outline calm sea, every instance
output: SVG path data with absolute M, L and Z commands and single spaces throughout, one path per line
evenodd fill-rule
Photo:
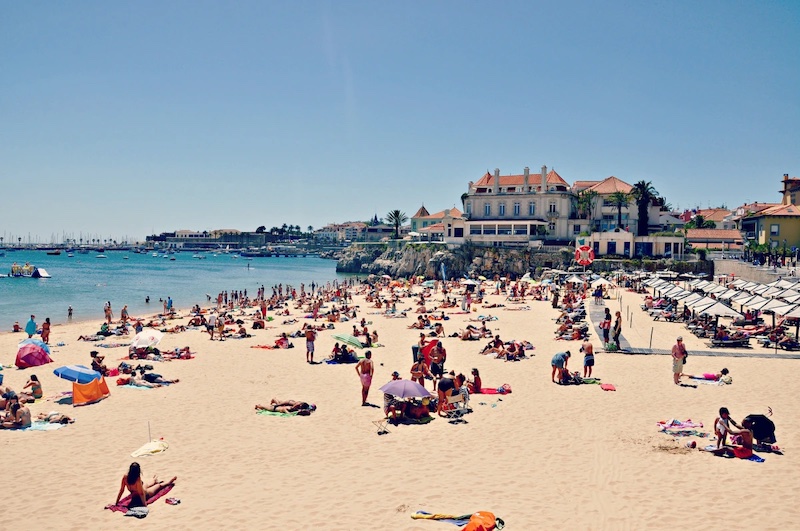
M 297 290 L 303 282 L 308 288 L 313 280 L 317 284 L 348 277 L 335 272 L 336 261 L 311 257 L 234 258 L 227 254 L 207 255 L 206 259 L 192 258 L 192 252 L 176 253 L 174 262 L 162 256 L 111 251 L 104 253 L 107 258 L 96 258 L 97 253 L 51 256 L 42 251 L 6 251 L 6 255 L 0 258 L 0 273 L 9 274 L 13 261 L 21 265 L 26 262 L 45 269 L 52 277 L 47 279 L 17 278 L 0 278 L 0 330 L 8 331 L 17 319 L 23 326 L 33 313 L 40 324 L 48 316 L 53 323 L 66 323 L 68 306 L 73 306 L 73 320 L 103 319 L 103 303 L 110 300 L 116 319 L 123 305 L 127 304 L 132 316 L 156 313 L 162 309 L 160 298 L 172 297 L 175 308 L 189 308 L 196 304 L 207 305 L 206 293 L 214 296 L 224 290 L 246 290 L 251 298 L 262 284 L 269 295 L 271 286 L 279 284 L 296 286 Z M 148 295 L 151 303 L 144 303 Z

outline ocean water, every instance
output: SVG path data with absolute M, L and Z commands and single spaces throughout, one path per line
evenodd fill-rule
M 208 254 L 206 259 L 197 259 L 187 252 L 176 253 L 174 262 L 160 256 L 113 251 L 104 253 L 108 258 L 96 258 L 97 253 L 51 256 L 42 251 L 13 251 L 0 258 L 0 273 L 9 274 L 13 262 L 44 268 L 53 278 L 45 279 L 0 277 L 0 330 L 9 331 L 16 320 L 22 327 L 33 313 L 38 324 L 48 316 L 54 324 L 67 322 L 67 307 L 73 306 L 73 321 L 103 319 L 103 304 L 110 300 L 116 319 L 123 305 L 127 304 L 131 316 L 157 313 L 164 307 L 159 300 L 171 296 L 176 308 L 189 308 L 195 304 L 208 305 L 206 293 L 214 297 L 223 290 L 245 290 L 252 298 L 263 283 L 269 296 L 271 286 L 279 284 L 294 286 L 297 290 L 303 282 L 309 290 L 312 280 L 318 284 L 349 277 L 335 272 L 336 261 L 313 257 L 234 258 L 226 253 L 215 256 Z M 148 295 L 151 303 L 144 303 Z

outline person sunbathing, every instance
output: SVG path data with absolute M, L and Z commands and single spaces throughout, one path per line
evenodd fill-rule
M 5 429 L 17 429 L 26 428 L 31 426 L 31 415 L 30 411 L 27 407 L 20 403 L 16 395 L 9 400 L 10 404 L 9 412 L 0 426 Z
M 273 398 L 270 402 L 269 406 L 258 405 L 254 406 L 257 411 L 267 411 L 283 413 L 294 413 L 305 416 L 309 415 L 316 410 L 316 405 L 302 401 L 288 400 L 280 400 Z
M 466 329 L 461 331 L 459 334 L 460 339 L 469 341 L 474 340 L 480 340 L 483 336 L 474 326 L 468 325 Z
M 467 388 L 470 394 L 477 394 L 481 393 L 482 381 L 479 372 L 478 368 L 473 368 L 471 372 L 473 378 L 471 380 L 467 380 Z
M 148 499 L 152 497 L 163 488 L 174 484 L 177 479 L 177 475 L 168 481 L 160 481 L 155 475 L 146 485 L 142 482 L 140 465 L 134 461 L 130 466 L 127 474 L 123 476 L 118 494 L 114 505 L 118 505 L 126 487 L 131 496 L 131 500 L 128 506 L 129 508 L 140 507 L 146 507 L 148 504 Z
M 732 379 L 728 376 L 730 371 L 726 368 L 722 368 L 720 372 L 714 373 L 704 373 L 701 375 L 693 375 L 683 374 L 689 378 L 701 380 L 720 381 L 729 381 Z
M 37 376 L 32 374 L 23 389 L 27 389 L 30 388 L 30 392 L 21 391 L 18 396 L 21 403 L 28 402 L 32 402 L 43 397 L 43 392 L 41 384 L 39 381 Z
M 76 422 L 72 418 L 66 415 L 58 413 L 57 411 L 53 411 L 48 413 L 39 413 L 36 420 L 44 422 L 58 424 L 66 424 Z

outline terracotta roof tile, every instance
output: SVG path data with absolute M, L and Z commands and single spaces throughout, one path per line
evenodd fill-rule
M 687 229 L 686 234 L 687 240 L 691 241 L 696 240 L 700 241 L 705 240 L 734 241 L 742 241 L 743 239 L 740 231 L 733 229 Z
M 575 181 L 572 187 L 575 192 L 578 192 L 589 188 L 600 183 L 600 181 Z
M 418 232 L 443 232 L 444 228 L 444 227 L 443 223 L 435 223 L 437 224 L 429 225 L 429 226 L 418 229 Z
M 730 210 L 719 208 L 713 208 L 711 209 L 702 209 L 697 211 L 696 214 L 702 216 L 705 220 L 709 221 L 718 222 L 722 222 L 724 218 L 731 214 Z
M 601 195 L 612 194 L 616 192 L 630 193 L 632 191 L 633 187 L 629 184 L 613 176 L 611 176 L 590 187 L 589 189 L 594 191 Z
M 424 205 L 420 207 L 420 209 L 411 217 L 416 218 L 428 216 L 430 215 L 426 208 L 425 209 Z
M 790 204 L 788 205 L 778 205 L 765 209 L 758 213 L 759 216 L 784 216 L 789 217 L 796 216 L 800 216 L 800 208 L 795 205 Z
M 450 217 L 456 218 L 460 217 L 464 214 L 461 211 L 454 207 L 452 208 L 443 210 L 439 212 L 425 216 L 422 216 L 427 219 L 442 219 L 445 215 L 445 210 L 449 210 Z
M 517 175 L 500 175 L 500 187 L 515 186 L 522 186 L 524 183 L 524 173 Z M 547 185 L 562 185 L 569 188 L 568 183 L 555 171 L 551 170 L 547 175 Z M 486 173 L 473 185 L 478 186 L 488 186 L 494 184 L 494 177 L 491 173 Z M 541 174 L 531 173 L 529 176 L 529 185 L 541 185 Z

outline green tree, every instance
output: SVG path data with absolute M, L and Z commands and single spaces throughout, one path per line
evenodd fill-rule
M 648 232 L 649 209 L 654 200 L 658 198 L 658 193 L 649 181 L 642 180 L 634 184 L 631 194 L 636 201 L 638 210 L 637 236 L 646 236 Z
M 629 203 L 631 198 L 629 193 L 618 191 L 609 196 L 609 200 L 617 209 L 617 228 L 622 228 L 622 219 L 621 215 L 623 207 L 626 207 Z
M 313 229 L 314 230 L 312 225 L 308 225 L 310 226 L 307 226 L 307 231 L 309 234 L 313 233 Z
M 393 225 L 394 229 L 394 233 L 395 239 L 399 239 L 399 230 L 400 226 L 408 220 L 408 218 L 405 213 L 398 210 L 394 210 L 387 213 L 386 219 L 389 224 Z
M 262 225 L 257 228 L 255 232 L 258 234 L 260 234 L 266 232 L 266 227 Z
M 579 192 L 575 198 L 575 205 L 579 218 L 586 219 L 590 219 L 593 211 L 596 199 L 598 195 L 596 191 L 586 189 Z
M 713 229 L 716 228 L 716 223 L 710 220 L 706 220 L 703 215 L 695 215 L 695 217 L 684 225 L 684 228 L 688 229 L 697 228 Z

